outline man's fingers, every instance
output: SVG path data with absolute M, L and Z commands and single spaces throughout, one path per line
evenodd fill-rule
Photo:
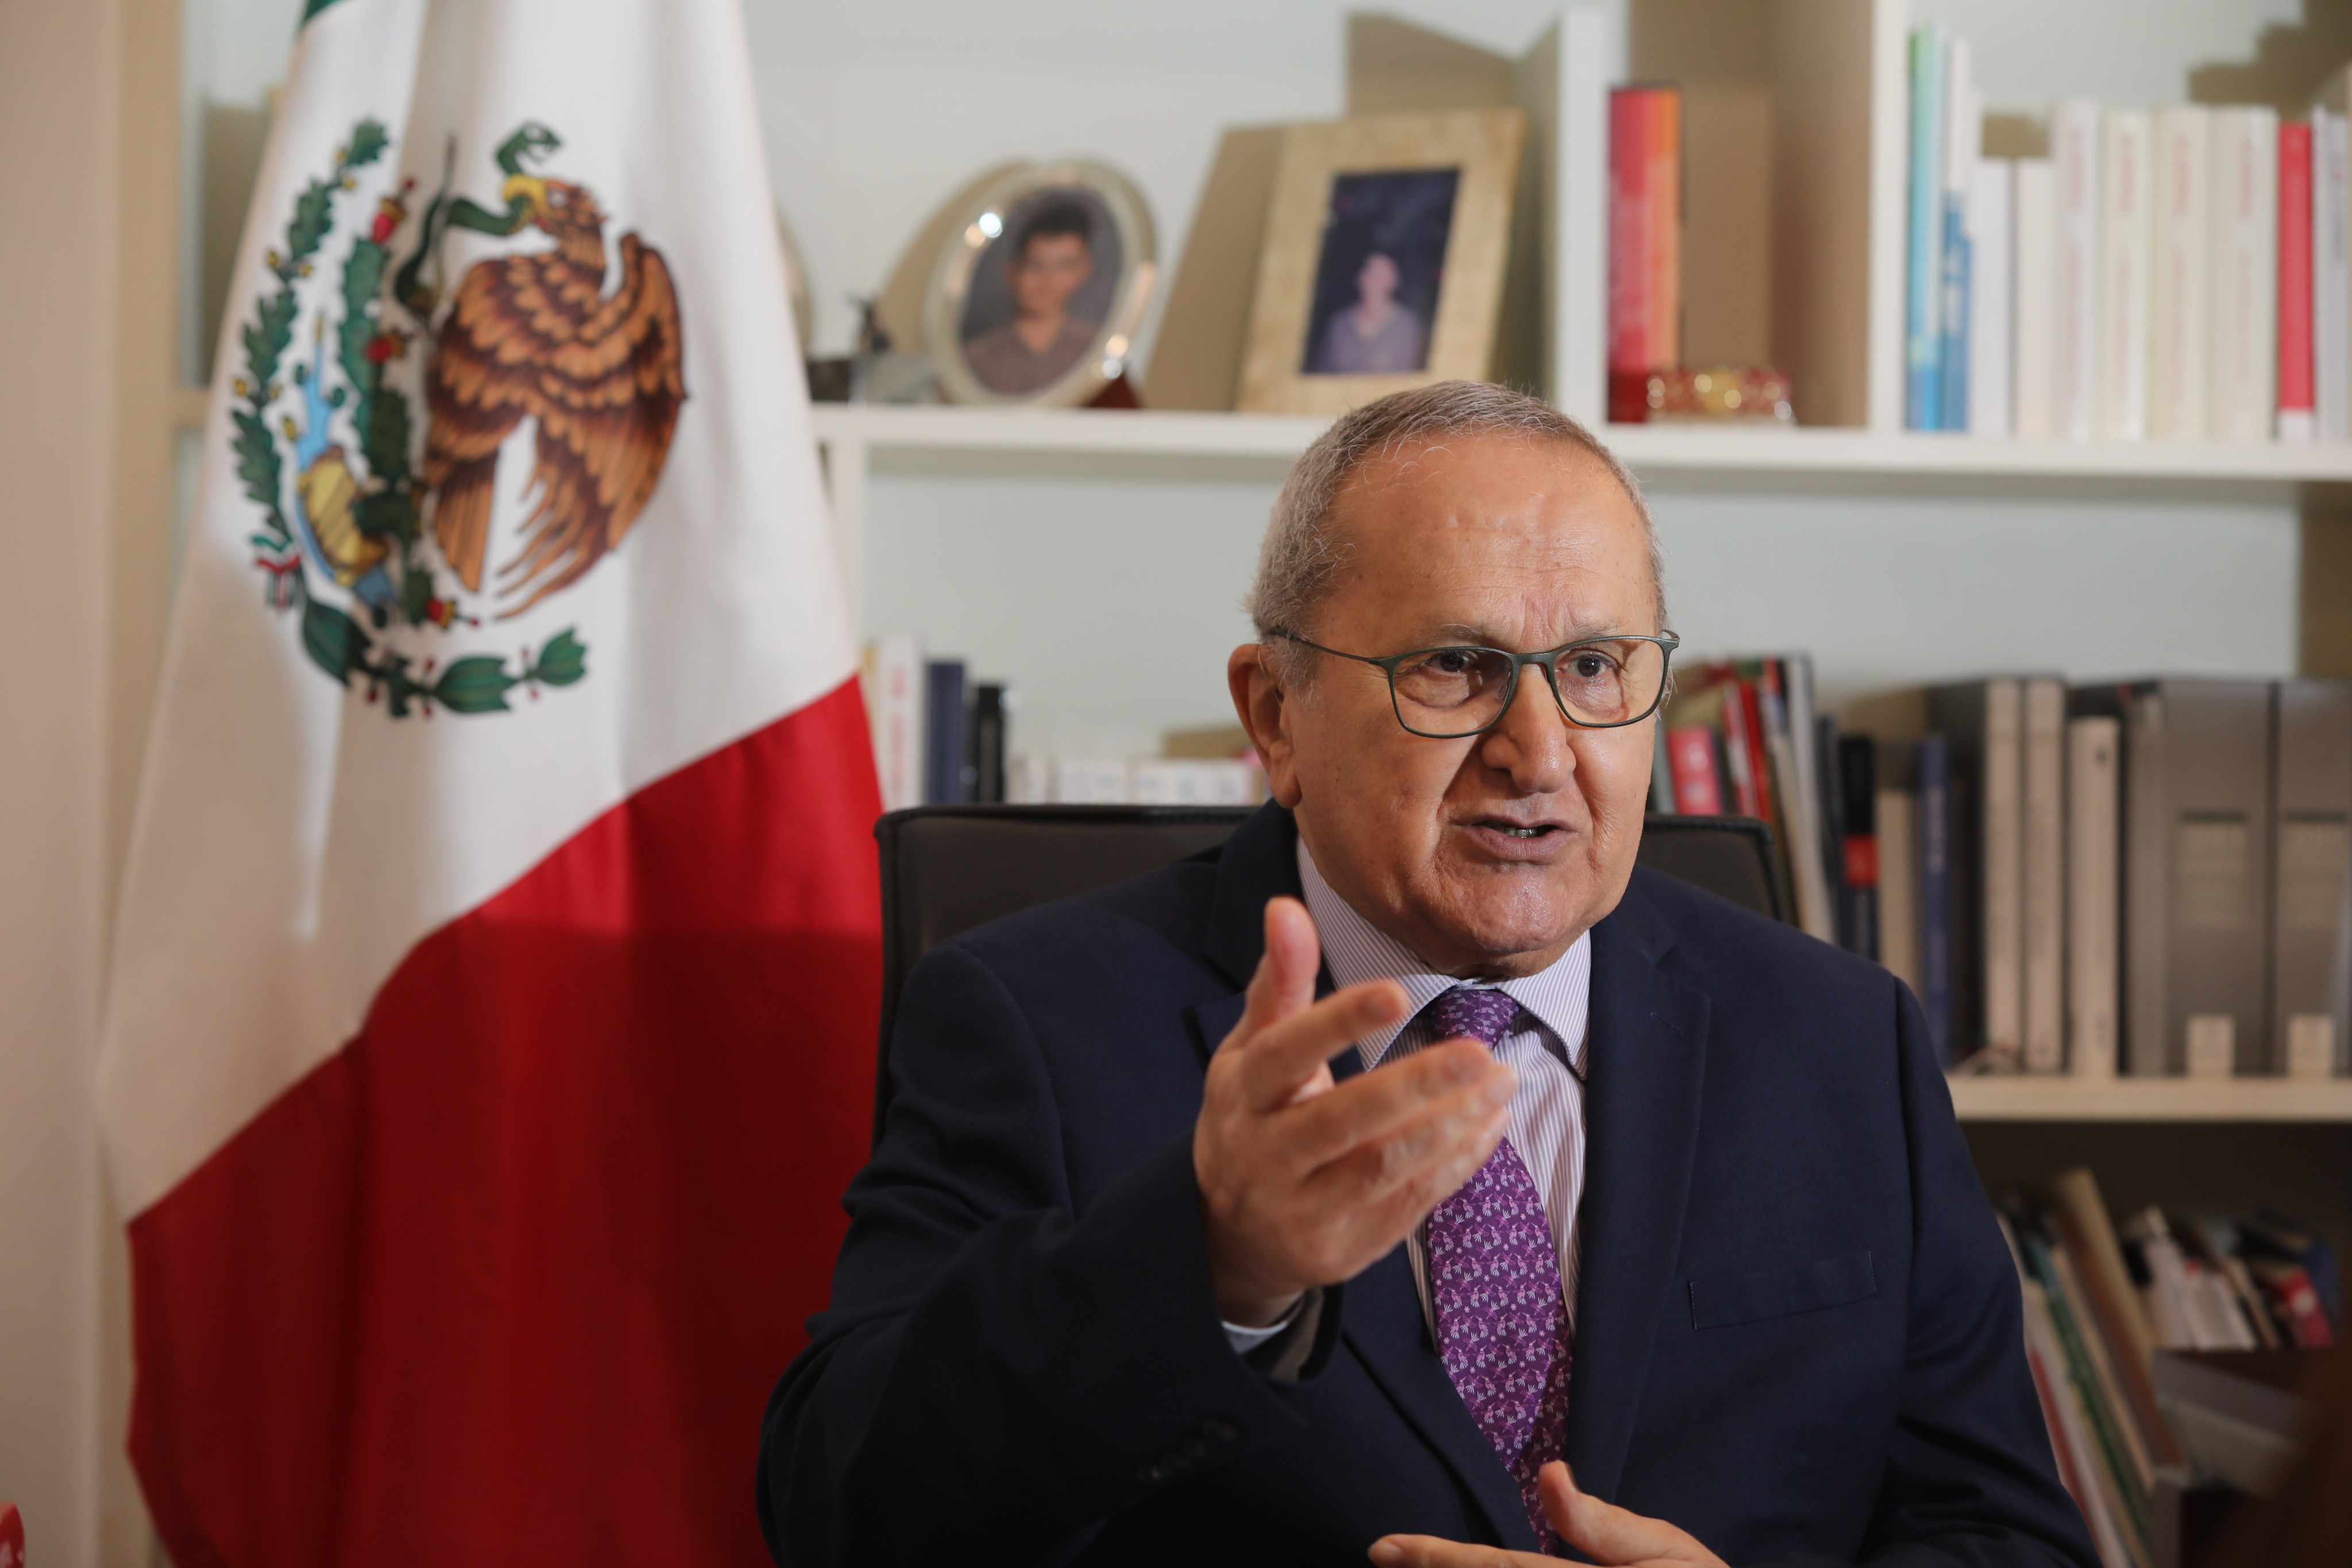
M 1358 1245 L 1383 1252 L 1467 1180 L 1491 1154 L 1507 1128 L 1507 1111 L 1486 1105 L 1475 1089 L 1452 1095 L 1389 1134 L 1324 1167 L 1310 1179 L 1309 1190 L 1328 1211 L 1345 1215 L 1344 1226 Z
M 1380 1568 L 1558 1568 L 1558 1560 L 1492 1546 L 1465 1544 L 1426 1536 L 1393 1535 L 1378 1540 L 1368 1551 L 1369 1560 Z
M 1299 1110 L 1284 1128 L 1284 1146 L 1302 1168 L 1310 1170 L 1345 1156 L 1360 1146 L 1395 1132 L 1414 1118 L 1465 1089 L 1475 1089 L 1490 1109 L 1507 1105 L 1517 1077 L 1475 1042 L 1453 1042 L 1434 1047 L 1353 1079 Z
M 1244 1100 L 1254 1110 L 1267 1110 L 1290 1102 L 1297 1088 L 1360 1037 L 1399 1021 L 1408 1005 L 1402 986 L 1384 979 L 1347 987 L 1265 1025 L 1245 1042 L 1240 1064 L 1240 1081 Z
M 1539 1494 L 1547 1517 L 1562 1540 L 1595 1563 L 1609 1565 L 1638 1564 L 1664 1560 L 1702 1563 L 1718 1563 L 1714 1555 L 1685 1531 L 1669 1523 L 1606 1502 L 1577 1489 L 1568 1467 L 1559 1460 L 1546 1465 L 1539 1475 Z

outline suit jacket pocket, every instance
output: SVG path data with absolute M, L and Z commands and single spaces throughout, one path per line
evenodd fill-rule
M 1694 1329 L 1707 1330 L 1844 1305 L 1877 1295 L 1872 1252 L 1865 1251 L 1791 1267 L 1689 1282 L 1688 1288 Z

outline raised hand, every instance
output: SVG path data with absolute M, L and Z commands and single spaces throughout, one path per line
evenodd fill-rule
M 1553 1460 L 1540 1471 L 1539 1488 L 1546 1516 L 1563 1542 L 1592 1563 L 1616 1568 L 1726 1568 L 1720 1559 L 1695 1538 L 1672 1524 L 1612 1505 L 1578 1490 L 1567 1464 Z M 1392 1535 L 1374 1542 L 1367 1555 L 1380 1568 L 1556 1568 L 1559 1558 L 1486 1546 L 1469 1545 L 1425 1536 Z
M 1485 1162 L 1503 1134 L 1516 1076 L 1475 1041 L 1446 1041 L 1336 1086 L 1328 1060 L 1367 1033 L 1402 1019 L 1407 1004 L 1402 988 L 1389 981 L 1366 983 L 1314 1000 L 1320 950 L 1312 920 L 1299 901 L 1282 897 L 1265 907 L 1265 953 L 1250 984 L 1244 1014 L 1212 1058 L 1193 1147 L 1213 1289 L 1225 1321 L 1253 1327 L 1280 1321 L 1309 1288 L 1343 1282 L 1386 1254 Z

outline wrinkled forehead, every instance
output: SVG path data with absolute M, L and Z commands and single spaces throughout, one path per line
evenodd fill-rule
M 1465 614 L 1488 605 L 1487 615 L 1533 630 L 1569 620 L 1621 622 L 1655 618 L 1658 599 L 1648 523 L 1641 508 L 1601 459 L 1572 444 L 1541 438 L 1480 437 L 1415 443 L 1373 456 L 1354 470 L 1336 499 L 1328 525 L 1346 559 L 1333 593 L 1377 602 L 1392 614 L 1410 608 L 1465 626 Z

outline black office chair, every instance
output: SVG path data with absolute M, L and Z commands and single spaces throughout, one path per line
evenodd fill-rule
M 1221 843 L 1255 808 L 1117 805 L 929 805 L 888 813 L 877 823 L 883 900 L 883 1000 L 877 1079 L 875 1135 L 877 1141 L 892 1091 L 888 1055 L 900 991 L 917 961 L 935 943 L 997 918 L 1149 871 Z M 1646 819 L 1639 860 L 1776 920 L 1790 921 L 1789 903 L 1770 829 L 1763 821 L 1743 817 L 1670 816 Z

